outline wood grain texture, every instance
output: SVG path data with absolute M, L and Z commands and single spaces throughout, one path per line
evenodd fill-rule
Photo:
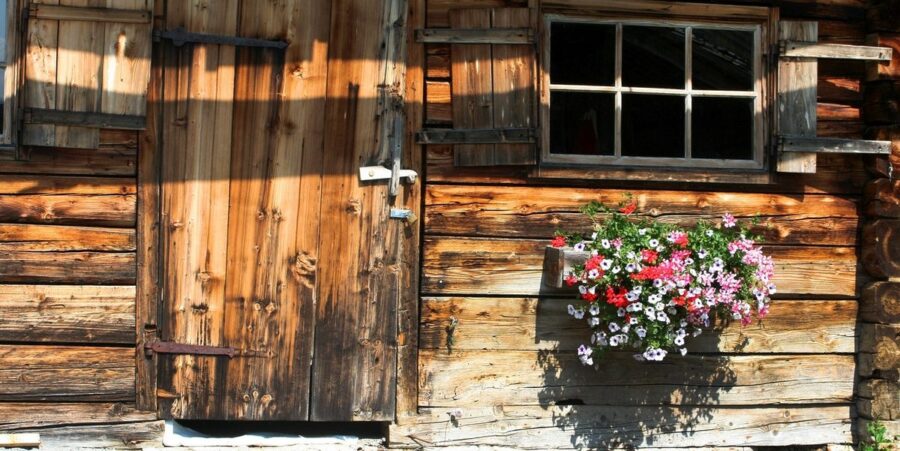
M 624 447 L 651 448 L 721 446 L 774 446 L 829 443 L 848 444 L 852 442 L 852 420 L 849 406 L 740 409 L 716 408 L 681 408 L 662 406 L 606 407 L 600 406 L 507 406 L 460 409 L 460 416 L 451 419 L 446 408 L 423 408 L 417 422 L 391 428 L 391 443 L 424 446 L 495 446 L 528 449 L 570 449 L 574 446 L 599 448 Z
M 391 128 L 392 111 L 377 104 L 388 106 L 391 100 L 388 90 L 377 91 L 378 86 L 396 87 L 402 94 L 404 83 L 403 66 L 405 35 L 394 24 L 403 23 L 406 16 L 405 1 L 374 2 L 359 0 L 332 2 L 327 91 L 325 110 L 325 147 L 331 156 L 325 160 L 319 250 L 319 298 L 316 312 L 315 355 L 312 378 L 313 393 L 310 409 L 310 420 L 392 420 L 395 414 L 398 304 L 401 278 L 400 247 L 404 239 L 401 222 L 388 219 L 391 202 L 386 185 L 357 183 L 359 164 L 390 161 L 390 152 L 383 140 Z M 364 43 L 354 38 L 354 34 L 370 36 Z M 372 137 L 381 137 L 380 145 L 372 146 Z
M 0 283 L 37 283 L 103 285 L 133 284 L 135 280 L 135 252 L 54 251 L 10 251 L 0 253 Z
M 135 235 L 132 229 L 72 226 L 18 224 L 0 224 L 0 251 L 95 251 L 126 252 L 135 251 Z
M 0 285 L 0 309 L 5 313 L 0 319 L 0 340 L 19 342 L 86 343 L 107 343 L 130 344 L 134 343 L 134 312 L 135 290 L 130 286 L 114 286 L 16 285 Z
M 878 379 L 870 379 L 861 382 L 858 386 L 858 396 L 856 404 L 860 416 L 869 419 L 892 420 L 900 420 L 900 382 Z
M 817 63 L 815 59 L 795 59 L 779 58 L 778 65 L 776 106 L 778 110 L 778 133 L 802 136 L 815 136 L 816 126 L 816 91 L 818 80 Z M 777 172 L 804 173 L 816 173 L 816 153 L 779 153 L 777 163 Z M 781 21 L 779 25 L 778 35 L 780 40 L 793 40 L 809 42 L 816 42 L 818 38 L 817 22 Z
M 558 230 L 591 232 L 591 222 L 579 209 L 593 199 L 611 205 L 621 200 L 626 193 L 632 193 L 637 204 L 637 217 L 687 225 L 703 220 L 717 222 L 725 212 L 747 220 L 757 217 L 763 222 L 753 230 L 762 235 L 768 243 L 788 244 L 853 245 L 856 240 L 858 218 L 856 198 L 811 195 L 802 197 L 787 195 L 714 191 L 690 191 L 590 189 L 563 187 L 541 187 L 430 185 L 426 189 L 426 233 L 443 235 L 546 238 L 552 236 Z
M 552 405 L 569 402 L 585 405 L 639 406 L 655 405 L 704 406 L 824 403 L 845 403 L 853 400 L 854 360 L 852 355 L 760 356 L 689 356 L 667 359 L 664 363 L 648 365 L 634 360 L 631 353 L 611 353 L 604 356 L 597 369 L 582 366 L 574 350 L 550 352 L 489 350 L 464 351 L 424 350 L 420 353 L 420 375 L 419 398 L 421 406 L 466 408 L 520 405 Z
M 451 74 L 452 116 L 454 129 L 466 129 L 492 128 L 494 124 L 494 109 L 492 69 L 492 46 L 488 44 L 467 44 L 463 45 L 451 45 Z M 454 162 L 460 166 L 483 166 L 492 164 L 495 146 L 490 144 L 459 144 L 454 147 Z M 491 28 L 492 14 L 491 9 L 454 9 L 449 12 L 450 27 L 457 29 L 480 29 Z
M 512 350 L 531 351 L 574 350 L 590 335 L 588 326 L 566 314 L 566 306 L 574 302 L 573 298 L 533 298 L 429 297 L 422 300 L 420 343 L 421 349 L 448 350 Z M 722 352 L 747 354 L 762 353 L 851 353 L 855 352 L 857 306 L 855 301 L 778 300 L 773 303 L 771 311 L 764 321 L 743 327 L 735 323 L 691 339 L 689 348 L 691 352 L 706 353 Z M 448 329 L 454 317 L 457 322 L 452 332 Z M 452 334 L 452 346 L 448 339 Z
M 863 289 L 860 299 L 860 318 L 865 321 L 873 323 L 891 324 L 892 323 L 900 323 L 900 283 L 896 282 L 882 281 L 878 281 L 870 284 Z
M 78 448 L 91 449 L 159 449 L 162 445 L 162 438 L 164 430 L 164 421 L 147 420 L 149 421 L 124 422 L 122 423 L 112 422 L 108 424 L 69 425 L 53 428 L 30 430 L 25 431 L 40 433 L 42 448 L 53 449 L 71 449 L 73 444 L 78 444 Z
M 132 194 L 123 195 L 63 194 L 58 195 L 28 194 L 0 194 L 0 221 L 7 222 L 104 226 L 119 227 L 133 227 L 135 223 L 136 196 Z
M 881 278 L 891 278 L 900 277 L 900 220 L 888 219 L 878 219 L 867 223 L 863 228 L 861 243 L 861 250 L 860 259 L 863 266 L 871 275 Z
M 423 294 L 467 294 L 471 293 L 526 296 L 541 294 L 551 294 L 542 284 L 543 250 L 548 241 L 436 237 L 426 237 L 423 264 Z M 858 276 L 855 249 L 851 247 L 817 247 L 774 246 L 763 249 L 775 259 L 776 277 L 774 281 L 782 295 L 813 294 L 843 296 L 855 296 L 858 282 L 863 278 Z
M 18 431 L 22 430 L 65 426 L 73 424 L 103 424 L 120 422 L 125 423 L 151 421 L 156 419 L 154 412 L 138 411 L 132 403 L 101 402 L 94 403 L 78 402 L 28 403 L 0 402 L 0 431 Z
M 864 192 L 865 198 L 865 205 L 864 210 L 867 216 L 873 217 L 894 218 L 900 218 L 900 180 L 891 180 L 887 178 L 877 178 L 866 185 Z
M 536 124 L 532 114 L 536 109 L 534 104 L 536 95 L 534 91 L 536 64 L 536 51 L 534 46 L 520 45 L 493 45 L 491 51 L 493 102 L 493 126 L 497 128 L 531 128 Z M 531 165 L 537 162 L 536 149 L 534 144 L 499 144 L 495 147 L 492 165 Z M 492 11 L 492 28 L 496 30 L 521 27 L 531 27 L 531 11 L 527 8 L 499 8 Z
M 0 401 L 131 401 L 134 396 L 134 349 L 127 348 L 40 345 L 0 345 Z

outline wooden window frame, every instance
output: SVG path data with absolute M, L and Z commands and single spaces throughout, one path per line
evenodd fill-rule
M 540 95 L 540 163 L 531 176 L 542 178 L 594 177 L 604 179 L 716 182 L 739 183 L 771 183 L 771 168 L 775 111 L 775 62 L 773 55 L 777 33 L 778 8 L 748 7 L 724 5 L 703 5 L 700 9 L 689 3 L 643 1 L 606 5 L 587 0 L 583 0 L 580 9 L 567 8 L 555 11 L 552 0 L 542 11 L 539 73 Z M 754 160 L 711 160 L 676 158 L 633 157 L 563 154 L 550 154 L 550 25 L 554 22 L 687 26 L 710 28 L 755 30 L 754 58 L 754 92 L 756 96 L 754 122 Z M 621 87 L 621 26 L 617 26 L 616 47 L 616 87 L 596 89 L 608 92 L 633 92 L 635 90 Z M 649 88 L 661 92 L 682 94 L 688 89 L 676 90 Z M 686 133 L 690 133 L 690 124 L 686 118 Z M 621 108 L 621 101 L 616 101 L 616 109 Z M 690 47 L 691 41 L 686 38 L 686 46 Z M 659 168 L 666 168 L 666 173 L 662 174 Z M 618 136 L 616 142 L 617 150 L 620 143 Z M 686 72 L 686 81 L 691 75 Z
M 0 62 L 0 68 L 5 68 L 3 92 L 3 113 L 2 128 L 0 132 L 0 147 L 13 147 L 15 143 L 16 130 L 15 126 L 17 117 L 16 101 L 17 97 L 19 76 L 18 70 L 19 54 L 19 34 L 20 12 L 18 0 L 6 0 L 7 16 L 6 24 L 7 28 L 6 33 L 7 37 L 6 46 L 6 63 Z

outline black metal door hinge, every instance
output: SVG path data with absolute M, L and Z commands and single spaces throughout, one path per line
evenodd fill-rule
M 158 354 L 180 354 L 197 355 L 220 356 L 226 356 L 230 358 L 234 357 L 237 353 L 236 349 L 232 347 L 221 347 L 202 345 L 189 344 L 161 341 L 157 341 L 148 343 L 144 346 L 145 353 L 149 355 L 154 352 Z

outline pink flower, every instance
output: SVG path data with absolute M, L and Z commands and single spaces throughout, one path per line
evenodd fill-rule
M 733 215 L 729 214 L 730 213 L 725 213 L 723 216 L 723 226 L 726 228 L 730 228 L 735 226 L 736 225 L 736 221 Z

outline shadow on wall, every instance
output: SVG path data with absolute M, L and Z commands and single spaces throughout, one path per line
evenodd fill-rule
M 553 349 L 539 351 L 538 363 L 544 371 L 543 388 L 538 396 L 540 405 L 547 409 L 557 406 L 570 406 L 552 421 L 560 429 L 571 432 L 571 445 L 580 449 L 634 449 L 649 446 L 667 446 L 673 441 L 680 441 L 672 435 L 689 437 L 713 419 L 713 410 L 735 385 L 737 378 L 726 356 L 689 354 L 684 357 L 672 355 L 662 362 L 641 362 L 634 360 L 632 352 L 610 352 L 595 361 L 597 368 L 582 366 L 575 351 L 581 343 L 589 344 L 590 330 L 585 323 L 568 316 L 566 307 L 575 299 L 558 297 L 540 299 L 536 319 L 536 340 L 551 340 L 560 343 Z M 714 330 L 688 341 L 689 350 L 715 350 L 718 344 L 717 334 Z

